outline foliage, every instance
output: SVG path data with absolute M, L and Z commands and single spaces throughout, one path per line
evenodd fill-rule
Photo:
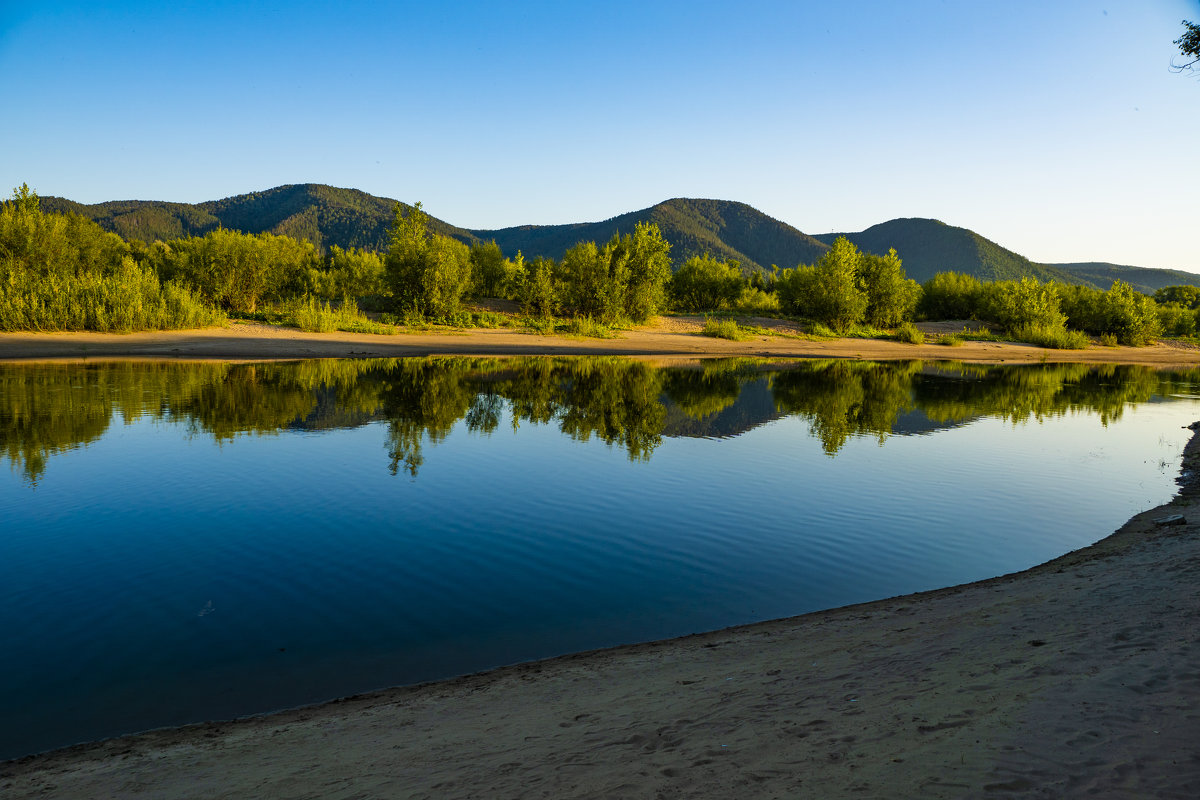
M 406 215 L 398 202 L 394 208 L 389 250 L 385 260 L 385 279 L 397 310 L 411 310 L 428 317 L 440 317 L 457 313 L 462 297 L 470 287 L 471 269 L 468 246 L 446 236 L 430 233 L 429 219 L 418 202 Z
M 592 338 L 608 339 L 615 338 L 617 335 L 613 328 L 589 316 L 576 316 L 567 321 L 561 328 L 561 332 L 570 335 Z
M 525 313 L 541 319 L 548 319 L 556 315 L 561 307 L 557 277 L 558 265 L 551 259 L 539 256 L 531 260 L 523 263 L 525 273 L 521 285 L 520 299 Z M 518 259 L 522 258 L 518 252 Z
M 1161 288 L 1155 291 L 1153 297 L 1155 301 L 1161 304 L 1173 303 L 1191 309 L 1200 309 L 1200 287 L 1189 285 L 1176 285 Z
M 0 203 L 0 330 L 90 330 L 116 332 L 156 329 L 201 327 L 222 324 L 226 318 L 203 303 L 192 291 L 174 282 L 163 283 L 153 269 L 137 265 L 124 241 L 80 216 L 42 213 L 37 194 L 22 184 L 10 200 Z
M 860 254 L 857 267 L 858 287 L 867 297 L 865 320 L 868 324 L 879 327 L 892 327 L 911 317 L 920 297 L 921 287 L 915 281 L 907 279 L 900 259 L 893 247 L 884 257 L 866 253 Z
M 669 280 L 669 290 L 673 307 L 680 311 L 718 311 L 732 308 L 738 301 L 744 288 L 748 288 L 737 261 L 719 260 L 707 253 L 689 258 Z
M 1043 329 L 1065 328 L 1066 317 L 1061 310 L 1057 286 L 1053 284 L 1042 284 L 1032 278 L 1023 278 L 1019 282 L 1003 281 L 984 284 L 980 302 L 980 316 L 996 323 L 1010 332 L 1026 326 L 1032 326 Z
M 395 327 L 374 322 L 360 313 L 354 298 L 347 298 L 338 306 L 332 308 L 330 303 L 311 296 L 291 300 L 284 305 L 283 323 L 310 332 L 322 332 L 343 331 L 355 333 L 383 334 L 388 335 L 396 333 Z
M 352 248 L 346 251 L 334 244 L 318 269 L 311 270 L 309 281 L 316 296 L 330 300 L 346 297 L 356 298 L 380 294 L 384 288 L 384 261 L 382 256 L 376 252 Z
M 769 293 L 759 288 L 748 286 L 743 289 L 736 302 L 733 310 L 742 314 L 764 316 L 775 316 L 779 314 L 781 309 L 779 298 L 775 293 Z
M 706 317 L 704 326 L 700 335 L 734 341 L 742 341 L 751 338 L 748 332 L 741 329 L 735 320 L 729 319 L 719 319 L 711 317 Z
M 1079 286 L 1058 286 L 1063 310 L 1068 318 L 1067 323 L 1071 328 L 1086 331 L 1097 335 L 1112 334 L 1122 345 L 1139 346 L 1148 344 L 1161 333 L 1159 308 L 1151 298 L 1136 291 L 1128 284 L 1118 280 L 1106 292 Z
M 895 329 L 895 338 L 899 341 L 911 344 L 922 344 L 925 340 L 925 336 L 923 332 L 917 328 L 910 322 L 904 322 Z
M 1187 307 L 1173 304 L 1163 304 L 1158 306 L 1158 316 L 1159 326 L 1164 336 L 1187 337 L 1195 336 L 1197 332 L 1197 311 Z
M 1172 43 L 1179 47 L 1181 54 L 1192 60 L 1180 65 L 1173 65 L 1173 68 L 1179 71 L 1191 69 L 1200 61 L 1200 24 L 1183 20 L 1184 34 Z
M 470 247 L 469 256 L 471 271 L 472 294 L 479 297 L 504 297 L 509 277 L 509 270 L 500 247 L 493 241 L 475 244 Z
M 554 275 L 557 281 L 557 295 L 563 306 L 576 316 L 592 316 L 607 324 L 623 317 L 642 323 L 665 306 L 666 285 L 670 275 L 669 245 L 655 225 L 638 223 L 632 234 L 612 238 L 603 248 L 590 241 L 580 242 L 568 250 Z
M 841 333 L 862 320 L 869 304 L 868 294 L 861 288 L 859 278 L 861 255 L 855 246 L 842 236 L 834 241 L 829 251 L 812 267 L 799 266 L 794 270 L 785 270 L 777 281 L 777 290 L 783 310 L 819 321 Z
M 1010 334 L 1015 340 L 1053 349 L 1087 349 L 1090 344 L 1087 336 L 1082 332 L 1075 330 L 1068 330 L 1062 325 L 1055 325 L 1033 322 L 1027 322 L 1010 329 Z
M 247 234 L 219 228 L 201 237 L 190 237 L 152 248 L 146 262 L 152 264 L 165 278 L 183 280 L 208 300 L 231 312 L 254 312 L 262 301 L 282 299 L 302 292 L 312 271 L 320 261 L 311 243 L 271 234 Z
M 162 283 L 152 270 L 138 266 L 131 257 L 126 257 L 118 269 L 106 272 L 56 273 L 40 276 L 30 271 L 0 271 L 0 330 L 68 331 L 81 330 L 125 333 L 135 331 L 209 327 L 224 324 L 227 318 L 203 302 L 192 290 L 175 282 Z
M 924 319 L 937 320 L 971 319 L 978 313 L 982 291 L 982 283 L 974 276 L 956 272 L 939 272 L 924 283 L 917 309 L 917 313 Z

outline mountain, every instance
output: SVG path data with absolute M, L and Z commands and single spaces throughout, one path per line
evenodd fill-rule
M 861 250 L 885 255 L 890 247 L 896 249 L 908 277 L 923 283 L 939 272 L 950 271 L 971 274 L 983 280 L 1018 280 L 1023 277 L 1031 276 L 1043 281 L 1052 280 L 1093 285 L 1089 279 L 1046 265 L 1037 264 L 968 229 L 948 225 L 938 220 L 917 218 L 904 218 L 878 224 L 858 233 L 831 233 L 818 236 L 821 241 L 831 244 L 838 236 L 844 236 Z
M 942 271 L 964 272 L 986 280 L 1010 280 L 1028 276 L 1107 289 L 1117 277 L 1147 293 L 1166 285 L 1196 284 L 1200 278 L 1192 273 L 1099 263 L 1038 264 L 970 230 L 931 219 L 910 218 L 887 221 L 856 233 L 834 233 L 810 236 L 741 202 L 677 198 L 600 222 L 553 225 L 530 225 L 491 230 L 467 230 L 431 216 L 431 229 L 469 244 L 495 239 L 506 255 L 561 257 L 566 250 L 580 241 L 607 242 L 613 235 L 630 233 L 638 222 L 656 223 L 671 246 L 676 266 L 692 256 L 708 252 L 721 258 L 738 260 L 745 271 L 815 263 L 838 236 L 845 236 L 861 250 L 882 254 L 895 247 L 908 276 L 922 282 Z M 127 238 L 149 242 L 203 234 L 220 226 L 252 233 L 268 232 L 306 239 L 323 249 L 333 245 L 385 251 L 395 201 L 356 190 L 317 184 L 297 184 L 197 204 L 145 201 L 113 201 L 88 206 L 55 196 L 40 198 L 44 211 L 78 213 Z
M 1118 279 L 1130 284 L 1135 290 L 1148 294 L 1153 294 L 1155 290 L 1168 286 L 1187 285 L 1199 285 L 1200 277 L 1196 274 L 1177 270 L 1119 265 L 1103 262 L 1084 262 L 1082 263 L 1069 263 L 1047 264 L 1047 266 L 1069 273 L 1077 279 L 1073 282 L 1089 282 L 1103 289 L 1109 288 L 1113 282 Z
M 82 214 L 127 239 L 139 239 L 149 242 L 203 234 L 220 227 L 251 233 L 267 232 L 306 240 L 323 249 L 333 245 L 379 250 L 387 250 L 387 233 L 396 201 L 352 189 L 337 188 L 320 184 L 298 184 L 196 204 L 147 201 L 115 201 L 86 206 L 56 197 L 39 198 L 44 211 Z M 469 232 L 431 216 L 431 230 L 471 243 L 478 240 Z
M 614 235 L 631 233 L 638 222 L 655 223 L 672 246 L 671 255 L 677 266 L 696 254 L 710 253 L 720 258 L 738 260 L 745 272 L 759 267 L 769 271 L 772 265 L 787 267 L 815 261 L 828 249 L 828 245 L 743 203 L 718 200 L 675 198 L 648 208 L 618 216 L 602 222 L 541 226 L 524 226 L 494 230 L 471 230 L 472 234 L 482 240 L 494 239 L 506 254 L 514 254 L 519 250 L 527 257 L 540 255 L 559 259 L 565 251 L 580 241 L 606 242 Z

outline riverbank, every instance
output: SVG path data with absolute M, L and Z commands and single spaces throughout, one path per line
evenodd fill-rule
M 265 324 L 238 322 L 227 328 L 123 334 L 77 333 L 0 333 L 0 360 L 28 360 L 106 358 L 186 358 L 231 360 L 446 355 L 616 355 L 661 359 L 689 359 L 711 357 L 907 359 L 964 361 L 978 363 L 1137 363 L 1163 367 L 1200 366 L 1200 349 L 1167 342 L 1141 348 L 1096 346 L 1085 350 L 1051 350 L 1019 343 L 967 341 L 956 347 L 866 339 L 811 340 L 795 337 L 791 322 L 755 319 L 755 323 L 776 331 L 776 335 L 756 335 L 745 341 L 731 341 L 698 335 L 704 319 L 696 317 L 669 317 L 608 339 L 540 335 L 506 329 L 449 330 L 388 335 L 307 332 Z
M 1184 483 L 1175 502 L 1136 516 L 1111 537 L 1025 572 L 973 584 L 672 640 L 581 654 L 235 722 L 203 724 L 85 745 L 0 765 L 0 792 L 6 797 L 579 797 L 879 797 L 1074 796 L 1190 798 L 1200 793 L 1200 637 L 1196 636 L 1200 571 L 1200 440 L 1192 439 L 1184 458 Z M 1183 514 L 1185 525 L 1159 525 L 1154 519 Z

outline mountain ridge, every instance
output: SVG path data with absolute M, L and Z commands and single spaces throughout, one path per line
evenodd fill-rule
M 744 272 L 814 263 L 838 236 L 845 236 L 861 250 L 882 254 L 895 247 L 909 276 L 921 283 L 941 271 L 964 272 L 985 280 L 1013 280 L 1028 276 L 1107 289 L 1117 278 L 1148 294 L 1166 285 L 1198 284 L 1200 276 L 1178 270 L 1090 262 L 1036 263 L 971 230 L 928 218 L 898 218 L 855 232 L 809 235 L 742 202 L 679 197 L 601 221 L 548 225 L 525 225 L 496 229 L 467 229 L 430 216 L 431 230 L 471 244 L 494 239 L 506 255 L 559 257 L 578 241 L 607 242 L 612 236 L 630 233 L 638 222 L 656 223 L 671 246 L 676 267 L 692 256 L 705 253 L 739 262 Z M 196 204 L 157 201 L 124 200 L 87 205 L 52 196 L 41 198 L 43 210 L 84 215 L 125 238 L 150 242 L 206 233 L 221 226 L 250 233 L 274 233 L 306 239 L 322 250 L 332 246 L 387 250 L 387 234 L 396 200 L 356 190 L 319 184 L 289 184 L 269 189 Z

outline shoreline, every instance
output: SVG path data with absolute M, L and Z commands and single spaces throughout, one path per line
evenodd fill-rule
M 966 342 L 956 347 L 867 339 L 803 340 L 790 336 L 790 322 L 755 319 L 756 324 L 770 323 L 782 335 L 756 336 L 743 342 L 701 336 L 702 318 L 664 318 L 656 325 L 624 331 L 615 339 L 590 339 L 517 332 L 510 329 L 483 329 L 395 334 L 310 333 L 266 324 L 238 322 L 227 328 L 112 334 L 82 332 L 60 333 L 0 333 L 0 362 L 138 359 L 262 360 L 428 356 L 614 355 L 657 360 L 685 360 L 734 357 L 775 358 L 843 358 L 873 360 L 944 360 L 988 364 L 1011 363 L 1098 363 L 1143 364 L 1162 368 L 1200 366 L 1200 348 L 1162 343 L 1140 348 L 1095 346 L 1085 350 L 1051 350 L 1032 345 L 1004 342 Z
M 526 797 L 914 797 L 1017 796 L 1194 797 L 1200 795 L 1200 639 L 1195 632 L 1200 600 L 1200 435 L 1193 434 L 1184 451 L 1174 500 L 1136 515 L 1106 539 L 1027 570 L 967 584 L 672 639 L 571 654 L 425 684 L 393 688 L 271 714 L 132 734 L 0 762 L 0 794 L 6 797 Z M 381 337 L 277 331 L 271 354 L 250 351 L 265 335 L 253 326 L 215 344 L 194 339 L 211 331 L 150 334 L 132 348 L 127 336 L 0 334 L 0 361 L 163 359 L 137 350 L 169 347 L 177 360 L 249 360 L 334 356 L 376 339 L 402 339 L 409 355 L 520 355 L 524 352 L 443 351 L 444 340 L 477 339 L 476 334 Z M 640 340 L 575 340 L 496 331 L 543 345 L 537 355 L 570 355 L 554 347 L 664 361 L 752 355 L 726 346 L 761 347 L 762 341 L 728 342 L 675 332 L 654 346 Z M 766 358 L 935 358 L 928 355 L 878 355 L 919 346 L 859 340 L 812 342 L 761 337 L 818 350 L 813 354 L 770 353 Z M 1047 351 L 1022 345 L 980 343 L 1003 353 L 977 363 L 1040 363 L 1043 351 L 1077 363 L 1081 354 L 1111 355 L 1114 350 Z M 1093 362 L 1197 366 L 1200 352 L 1166 347 L 1163 358 L 1191 357 L 1181 361 L 1101 358 Z M 14 339 L 62 339 L 28 357 L 13 357 Z M 842 346 L 884 345 L 869 356 L 839 354 Z M 1186 525 L 1159 526 L 1153 519 L 1183 513 Z M 231 344 L 243 354 L 233 358 L 211 353 Z M 296 353 L 316 342 L 329 354 Z M 957 356 L 964 347 L 923 346 Z M 503 351 L 502 338 L 482 342 Z M 1119 348 L 1137 357 L 1147 348 Z M 681 352 L 694 341 L 702 351 Z
M 1167 504 L 1139 513 L 1106 539 L 1031 569 L 963 585 L 662 641 L 573 654 L 426 684 L 396 688 L 263 716 L 146 732 L 0 763 L 0 787 L 5 797 L 340 797 L 384 795 L 414 797 L 703 797 L 848 796 L 905 797 L 1020 796 L 1193 797 L 1200 793 L 1200 638 L 1194 634 L 1200 603 L 1200 436 L 1192 435 L 1181 460 L 1178 495 Z M 1155 525 L 1154 518 L 1184 514 L 1185 525 Z

